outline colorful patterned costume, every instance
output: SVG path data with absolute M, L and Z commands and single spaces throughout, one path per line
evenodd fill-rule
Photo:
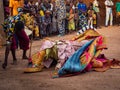
M 12 37 L 14 33 L 14 27 L 16 22 L 19 21 L 23 21 L 24 23 L 24 19 L 19 13 L 18 15 L 9 17 L 6 19 L 5 20 L 3 24 L 2 23 L 5 34 L 6 32 L 6 37 L 8 41 L 11 40 Z
M 44 66 L 48 68 L 49 68 L 53 60 L 55 60 L 58 62 L 55 69 L 58 71 L 56 72 L 55 71 L 55 75 L 54 79 L 55 78 L 57 73 L 58 76 L 68 75 L 76 73 L 80 73 L 84 71 L 88 71 L 92 69 L 92 68 L 97 71 L 105 71 L 110 68 L 115 68 L 114 67 L 114 66 L 112 67 L 112 65 L 116 64 L 114 60 L 110 60 L 110 61 L 101 54 L 101 52 L 102 50 L 107 48 L 106 46 L 106 42 L 105 38 L 95 31 L 93 30 L 86 30 L 85 33 L 73 38 L 72 41 L 53 41 L 47 40 L 44 42 L 43 43 L 40 49 L 41 50 L 34 54 L 33 55 L 30 62 L 32 62 L 32 67 L 27 68 L 23 71 L 26 72 L 37 72 L 42 70 Z M 117 64 L 118 67 L 116 68 L 120 68 L 120 65 Z

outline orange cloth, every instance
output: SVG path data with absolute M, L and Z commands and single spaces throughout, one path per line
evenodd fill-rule
M 9 7 L 13 8 L 12 9 L 12 14 L 13 16 L 18 14 L 18 10 L 16 10 L 20 7 L 23 7 L 24 5 L 24 0 L 9 0 Z

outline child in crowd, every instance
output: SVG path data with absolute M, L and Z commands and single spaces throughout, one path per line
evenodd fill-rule
M 53 11 L 52 15 L 53 13 L 52 22 L 52 33 L 56 34 L 58 30 L 57 29 L 57 18 L 55 10 L 55 7 L 53 7 Z
M 65 25 L 65 33 L 67 34 L 69 31 L 68 25 L 69 19 L 68 21 L 69 17 L 70 13 L 69 14 L 70 10 L 70 1 L 66 1 L 66 12 Z
M 91 4 L 87 13 L 88 15 L 88 29 L 91 28 L 89 29 L 93 29 L 93 25 L 94 13 L 95 13 L 92 6 Z
M 41 6 L 40 9 L 40 11 L 39 12 L 41 20 L 41 22 L 44 22 L 45 15 L 43 10 Z
M 74 11 L 72 7 L 73 5 L 71 2 L 70 6 L 70 10 L 69 15 L 70 13 L 68 20 L 69 20 L 68 23 L 69 32 L 71 32 L 71 30 L 75 30 L 75 26 L 74 17 Z
M 50 17 L 51 12 L 47 10 L 45 13 L 45 19 L 43 23 L 43 27 L 44 31 L 43 29 L 45 36 L 49 36 L 51 32 L 50 33 L 51 20 L 51 15 Z
M 96 30 L 97 26 L 97 16 L 96 12 L 94 12 L 93 19 L 93 29 Z

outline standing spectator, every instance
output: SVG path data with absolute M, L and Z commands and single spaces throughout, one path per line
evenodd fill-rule
M 57 19 L 55 9 L 55 1 L 51 2 L 53 3 L 53 7 L 52 18 L 52 33 L 54 34 L 58 33 L 57 26 Z
M 55 9 L 57 16 L 57 22 L 58 26 L 59 36 L 63 36 L 65 33 L 65 24 L 66 12 L 66 8 L 64 0 L 56 0 L 55 5 L 55 7 L 56 11 Z
M 70 8 L 70 0 L 66 0 L 66 12 L 65 25 L 65 33 L 68 33 L 69 32 L 68 25 L 68 21 Z
M 89 8 L 87 14 L 88 12 L 88 27 L 92 29 L 93 29 L 93 25 L 94 13 L 94 11 L 92 5 L 93 7 L 92 3 Z
M 51 13 L 48 9 L 45 13 L 45 16 L 43 24 L 43 29 L 45 36 L 49 36 L 51 32 L 50 30 L 51 24 L 51 19 L 50 15 Z
M 11 16 L 14 16 L 18 14 L 18 10 L 17 9 L 21 7 L 22 9 L 24 5 L 24 0 L 9 0 L 10 13 Z
M 112 1 L 113 0 L 107 0 L 105 1 L 106 11 L 106 16 L 105 25 L 107 28 L 108 24 L 108 23 L 110 19 L 110 24 L 112 27 L 113 23 L 113 17 L 112 8 L 114 4 Z
M 99 6 L 100 8 L 98 0 L 94 0 L 93 3 L 93 9 L 95 12 L 97 16 L 97 27 L 95 28 L 101 28 L 100 25 L 101 21 L 100 16 L 100 11 Z
M 79 2 L 77 6 L 78 8 L 79 22 L 79 29 L 80 29 L 77 34 L 78 35 L 82 33 L 88 28 L 87 23 L 86 13 L 87 11 L 87 7 L 85 3 L 83 3 L 83 0 L 79 0 Z
M 120 1 L 116 3 L 116 16 L 117 14 L 116 18 L 117 16 L 118 25 L 120 25 Z
M 69 32 L 71 32 L 71 30 L 75 30 L 75 26 L 74 17 L 74 11 L 72 7 L 73 7 L 73 3 L 70 3 L 70 8 L 69 15 L 70 13 L 68 20 L 69 20 L 68 24 Z

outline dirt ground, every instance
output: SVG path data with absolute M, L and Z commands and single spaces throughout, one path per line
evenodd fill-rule
M 24 68 L 27 66 L 27 60 L 23 60 L 21 59 L 22 55 L 22 51 L 21 50 L 17 50 L 18 65 L 13 66 L 12 64 L 11 66 L 12 60 L 11 53 L 9 56 L 9 60 L 7 69 L 5 70 L 2 69 L 1 66 L 3 62 L 4 58 L 4 48 L 1 48 L 0 51 L 0 90 L 120 90 L 120 69 L 109 69 L 108 71 L 104 72 L 97 72 L 93 71 L 78 75 L 70 77 L 60 78 L 53 79 L 52 80 L 51 75 L 54 70 L 54 67 L 53 67 L 49 69 L 45 69 L 41 72 L 35 73 L 31 73 L 27 74 L 23 73 Z M 102 29 L 98 29 L 98 32 L 107 37 L 107 40 L 108 50 L 103 51 L 104 54 L 110 59 L 115 58 L 120 60 L 120 46 L 119 48 L 120 42 L 120 26 L 114 26 L 112 27 L 102 27 Z M 44 40 L 40 40 L 38 41 L 34 41 L 33 44 L 32 53 L 34 53 L 38 51 L 41 43 Z M 50 38 L 54 40 L 57 39 L 69 39 L 75 35 L 76 33 L 74 32 L 73 34 L 69 34 L 64 36 L 65 37 L 57 37 L 55 36 Z

